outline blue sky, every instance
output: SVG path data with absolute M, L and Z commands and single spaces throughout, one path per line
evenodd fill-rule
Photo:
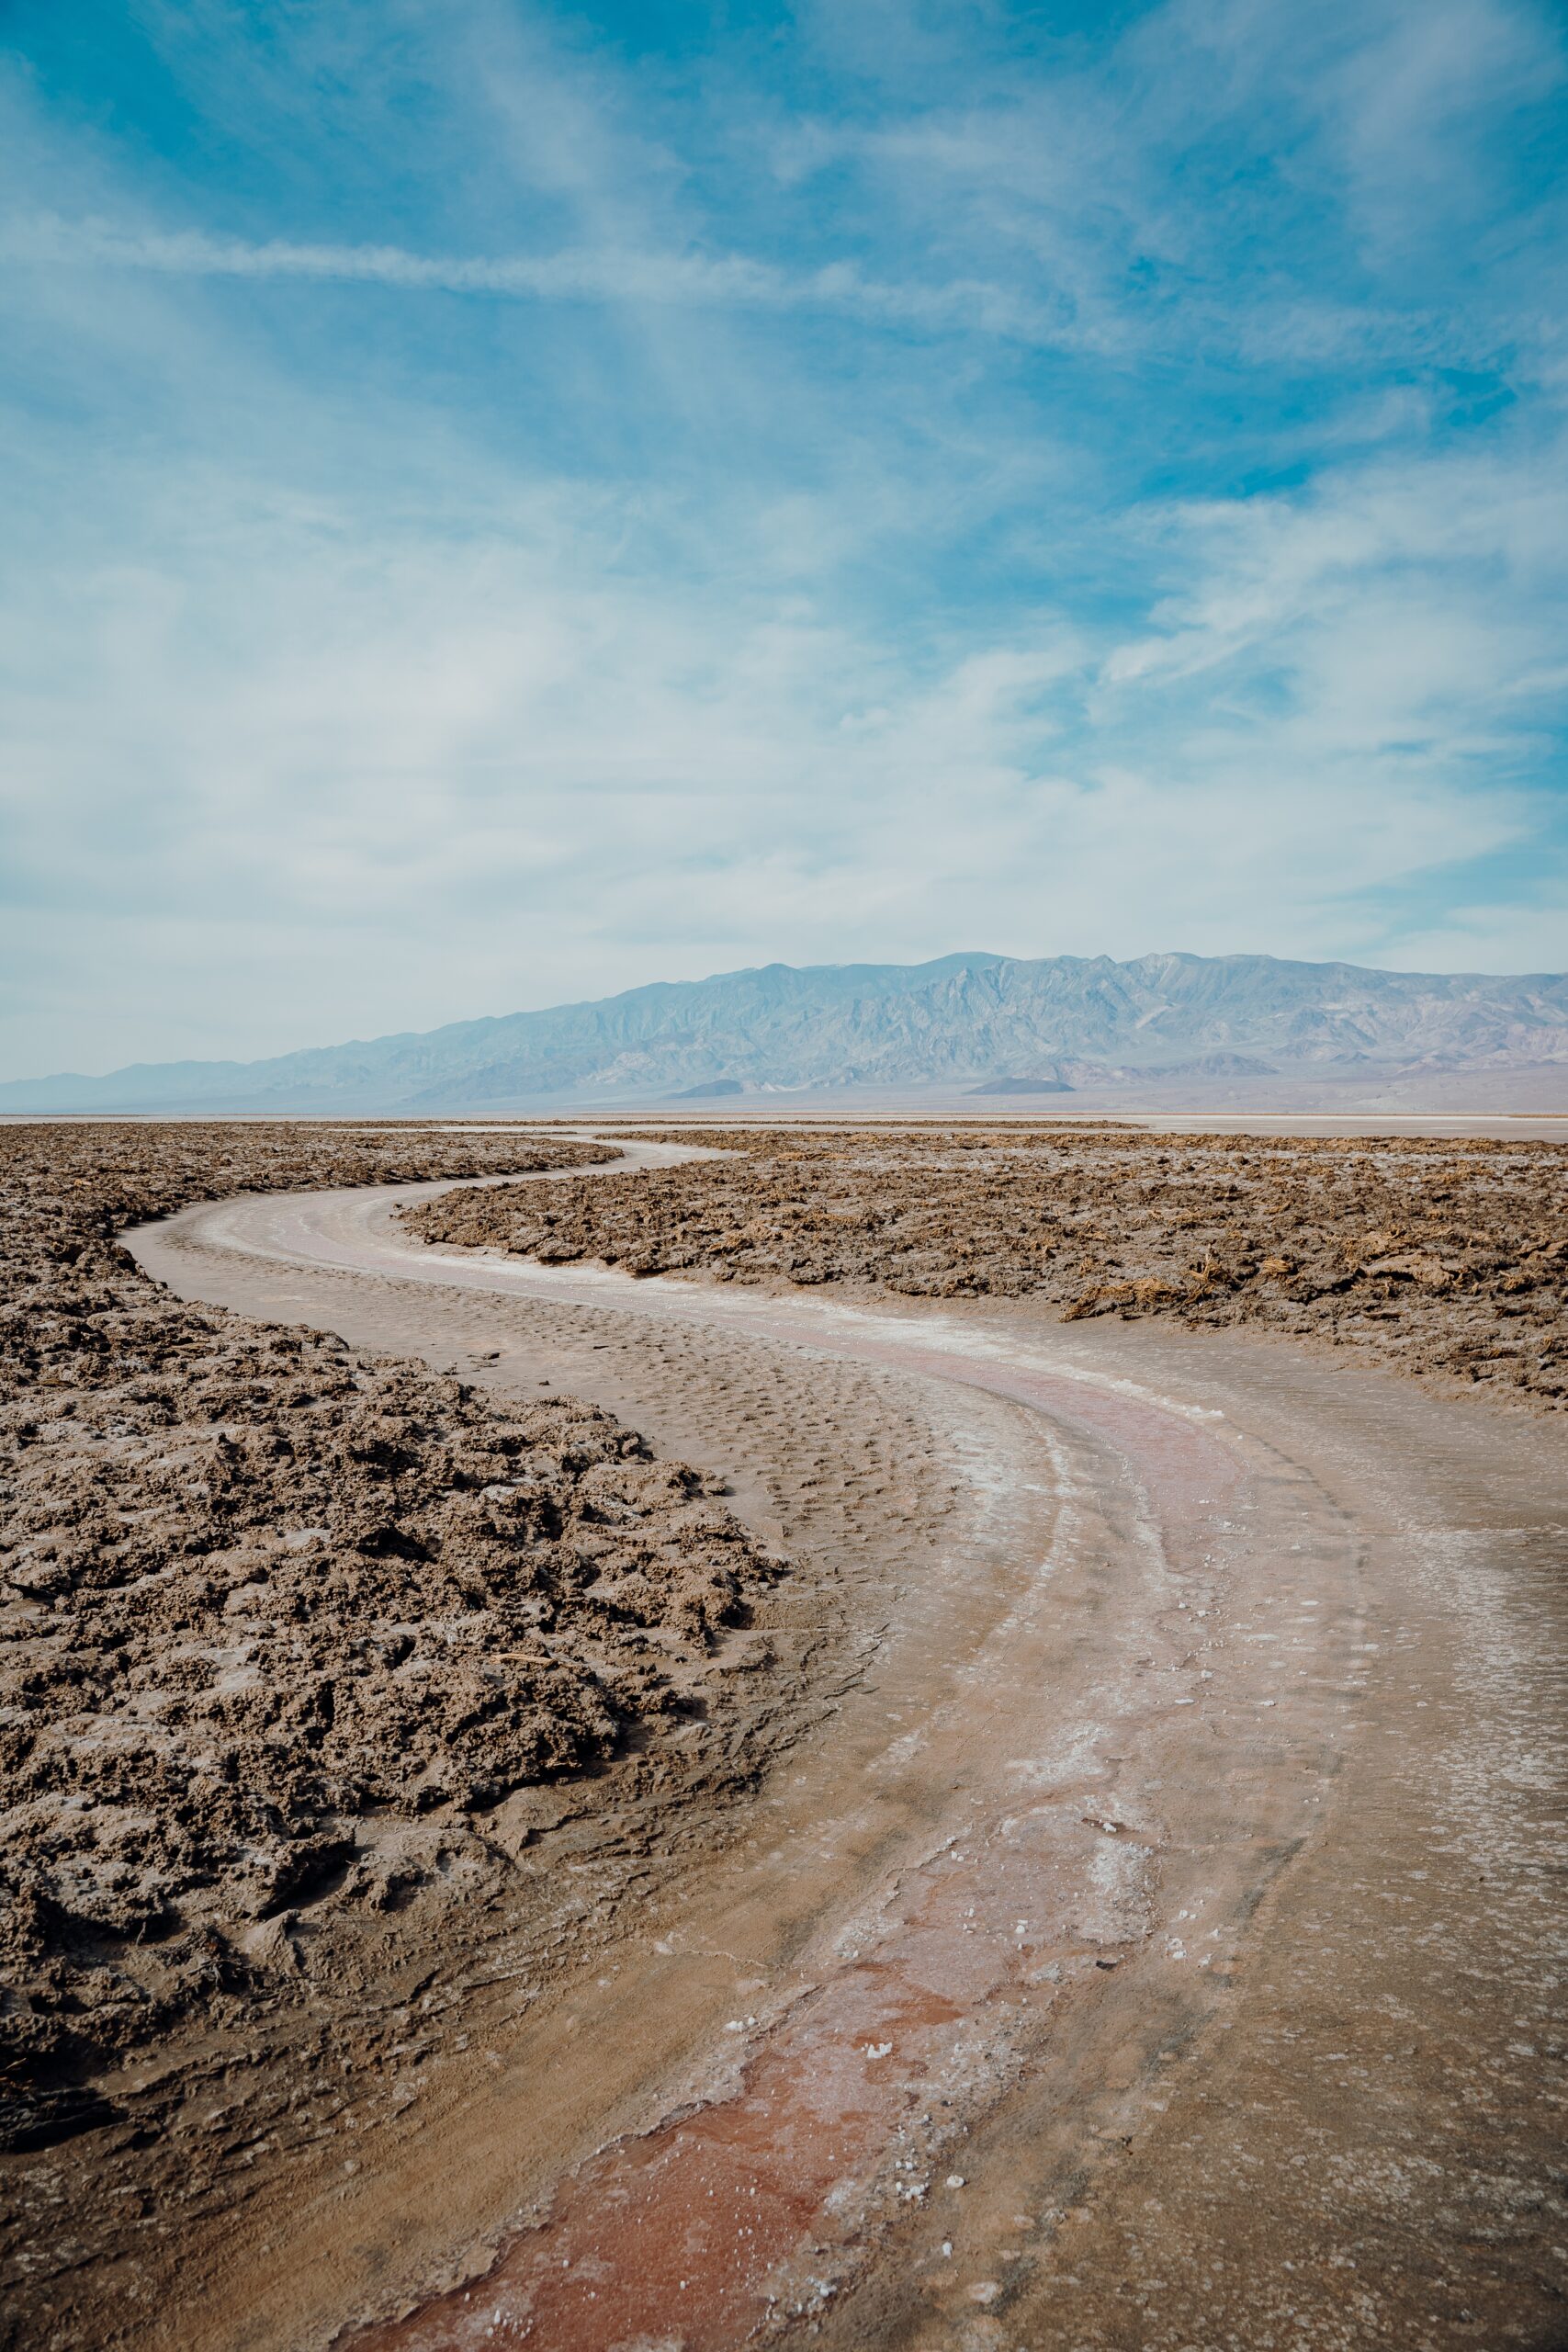
M 1565 19 L 1534 0 L 1134 0 L 542 7 L 513 0 L 0 0 L 0 417 L 7 489 L 0 555 L 0 777 L 6 831 L 0 1061 L 6 1074 L 324 1043 L 772 960 L 915 959 L 966 946 L 1020 954 L 1254 950 L 1421 968 L 1562 968 L 1568 943 Z

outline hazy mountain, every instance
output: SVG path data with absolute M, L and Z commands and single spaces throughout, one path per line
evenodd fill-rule
M 1012 959 L 975 952 L 917 966 L 765 967 L 692 983 L 653 984 L 608 999 L 253 1061 L 139 1065 L 99 1078 L 66 1076 L 0 1085 L 0 1110 L 425 1112 L 497 1113 L 569 1103 L 813 1088 L 959 1088 L 1025 1076 L 1100 1087 L 1224 1071 L 1331 1074 L 1501 1071 L 1551 1062 L 1568 1071 L 1568 976 L 1420 975 L 1258 956 Z

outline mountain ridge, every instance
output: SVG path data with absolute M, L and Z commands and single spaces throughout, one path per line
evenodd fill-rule
M 243 1061 L 139 1063 L 95 1079 L 72 1073 L 0 1084 L 0 1111 L 427 1113 L 534 1110 L 575 1102 L 662 1101 L 724 1083 L 745 1093 L 855 1089 L 964 1088 L 1048 1071 L 1073 1084 L 1073 1066 L 1111 1088 L 1228 1067 L 1317 1077 L 1568 1068 L 1568 974 L 1422 974 L 1258 956 L 1019 958 L 967 950 L 919 965 L 761 966 L 686 982 L 654 982 L 611 997 Z

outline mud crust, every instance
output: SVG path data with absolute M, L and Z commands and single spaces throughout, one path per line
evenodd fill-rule
M 1113 1129 L 761 1130 L 754 1127 L 669 1131 L 727 1154 L 643 1175 L 589 1177 L 527 1196 L 465 1192 L 410 1208 L 410 1228 L 428 1241 L 507 1250 L 556 1266 L 593 1260 L 645 1275 L 667 1272 L 755 1284 L 868 1288 L 914 1299 L 1029 1298 L 1072 1319 L 1177 1317 L 1198 1328 L 1255 1327 L 1346 1346 L 1399 1370 L 1489 1388 L 1550 1409 L 1568 1403 L 1568 1148 L 1540 1142 L 1423 1138 L 1137 1135 Z

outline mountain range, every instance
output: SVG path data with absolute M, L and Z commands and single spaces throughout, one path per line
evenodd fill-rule
M 0 1112 L 505 1114 L 573 1105 L 732 1099 L 755 1093 L 933 1089 L 991 1097 L 1264 1085 L 1292 1078 L 1348 1081 L 1540 1070 L 1568 1080 L 1568 975 L 1494 976 L 1409 973 L 1253 956 L 1016 958 L 964 952 L 919 965 L 765 966 L 694 982 L 655 983 L 606 999 L 252 1060 L 135 1065 L 98 1078 L 67 1074 L 0 1085 Z

